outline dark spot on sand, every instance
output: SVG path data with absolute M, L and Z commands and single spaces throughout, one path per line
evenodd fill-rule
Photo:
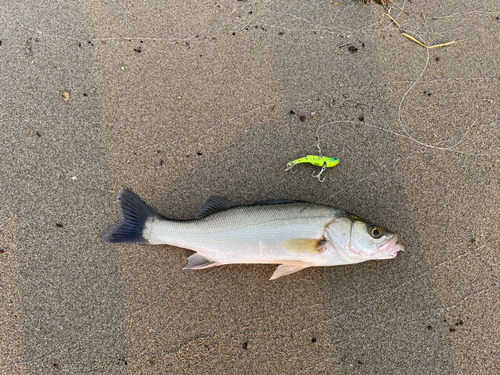
M 243 348 L 244 349 L 248 349 L 248 342 L 244 342 L 242 346 Z
M 456 328 L 454 327 L 450 327 L 449 330 L 451 332 L 455 332 L 456 330 Z
M 55 368 L 58 370 L 60 370 L 62 368 L 61 365 L 57 364 L 58 363 L 54 363 L 53 366 Z
M 292 110 L 290 110 L 290 114 L 292 114 L 292 115 L 296 113 Z
M 436 62 L 439 62 L 440 60 L 439 56 L 438 58 L 437 56 L 435 59 Z
M 234 31 L 232 34 L 233 36 L 237 34 L 235 33 Z
M 299 116 L 300 121 L 304 122 L 306 120 L 306 116 L 304 115 L 300 115 L 302 116 Z
M 427 328 L 428 330 L 432 330 L 432 326 L 430 325 L 428 325 Z
M 455 326 L 459 326 L 460 324 L 460 326 L 464 324 L 463 320 L 462 319 L 458 319 L 458 320 L 455 324 Z
M 352 45 L 348 47 L 348 50 L 352 53 L 356 53 L 358 50 L 358 48 L 354 46 L 352 46 Z
M 121 358 L 118 358 L 118 363 L 122 364 L 127 365 L 128 363 L 125 357 Z
M 201 156 L 204 154 L 201 152 L 197 152 L 197 155 Z
M 317 341 L 317 340 L 314 336 L 311 340 L 312 343 L 316 343 Z
M 63 228 L 63 224 L 59 223 L 56 223 L 56 226 L 60 228 Z
M 163 166 L 164 162 L 164 160 L 160 160 L 160 166 Z
M 38 132 L 34 133 L 39 137 L 41 137 L 41 134 Z
M 85 97 L 89 96 L 85 93 L 83 93 L 83 96 Z
M 141 53 L 142 51 L 141 47 L 137 48 L 132 49 L 137 53 Z
M 363 115 L 360 115 L 358 118 L 358 120 L 363 122 L 365 119 Z

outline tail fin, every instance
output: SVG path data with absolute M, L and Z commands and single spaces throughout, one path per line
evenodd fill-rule
M 141 200 L 137 194 L 127 189 L 121 189 L 117 195 L 117 208 L 119 220 L 116 224 L 108 229 L 101 237 L 101 241 L 112 243 L 149 243 L 148 239 L 143 236 L 143 233 L 146 223 L 157 218 L 163 219 L 163 217 L 154 211 Z

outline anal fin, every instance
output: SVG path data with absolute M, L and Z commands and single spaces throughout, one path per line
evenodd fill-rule
M 221 265 L 221 263 L 213 261 L 210 260 L 205 258 L 197 253 L 196 253 L 188 257 L 188 264 L 182 269 L 188 269 L 197 270 L 204 269 L 212 267 Z
M 280 277 L 287 275 L 292 274 L 306 268 L 311 267 L 308 265 L 287 265 L 283 264 L 277 267 L 277 268 L 270 279 L 270 280 L 274 280 Z

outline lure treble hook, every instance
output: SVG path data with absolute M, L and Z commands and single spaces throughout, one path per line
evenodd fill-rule
M 287 163 L 287 167 L 284 172 L 289 171 L 293 174 L 297 173 L 295 172 L 297 171 L 293 171 L 293 167 L 294 167 L 298 164 L 295 162 L 289 162 L 291 163 Z
M 320 178 L 321 174 L 325 171 L 327 167 L 325 162 L 322 167 L 319 173 L 316 176 L 314 172 L 311 175 L 311 176 L 318 179 L 319 181 L 319 182 L 323 183 L 326 178 L 326 176 L 322 179 Z

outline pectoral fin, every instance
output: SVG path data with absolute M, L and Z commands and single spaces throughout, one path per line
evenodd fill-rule
M 313 239 L 299 238 L 297 239 L 293 239 L 287 240 L 283 242 L 283 247 L 288 253 L 295 254 L 318 254 L 322 253 L 325 249 L 326 243 L 326 239 Z
M 274 280 L 282 276 L 288 275 L 309 267 L 308 265 L 283 265 L 285 264 L 278 266 L 277 268 L 270 279 L 270 280 Z

